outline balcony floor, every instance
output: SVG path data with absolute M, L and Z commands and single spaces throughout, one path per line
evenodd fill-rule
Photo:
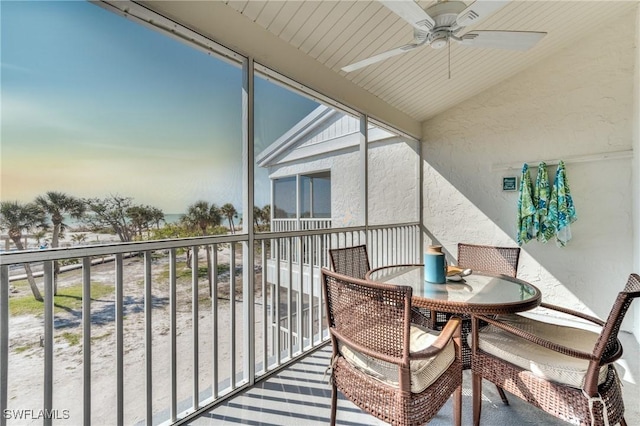
M 265 381 L 260 383 L 192 421 L 191 425 L 226 425 L 237 424 L 260 425 L 325 425 L 329 423 L 331 390 L 324 372 L 330 360 L 331 346 L 327 345 Z M 483 382 L 482 424 L 495 426 L 504 425 L 563 425 L 567 424 L 527 404 L 515 397 L 511 396 L 509 406 L 503 405 L 492 383 Z M 639 407 L 631 401 L 638 401 L 640 396 L 638 356 L 640 352 L 633 336 L 627 333 L 621 333 L 620 337 L 625 349 L 623 368 L 617 367 L 624 384 L 623 390 L 625 397 L 626 412 L 625 416 L 628 424 L 639 424 L 640 420 Z M 336 423 L 344 425 L 381 425 L 386 424 L 363 412 L 340 396 Z M 472 424 L 471 372 L 465 370 L 463 384 L 463 410 L 462 425 Z M 452 425 L 452 406 L 450 400 L 431 422 L 432 425 Z

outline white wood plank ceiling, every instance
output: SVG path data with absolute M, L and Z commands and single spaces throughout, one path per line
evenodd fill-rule
M 378 1 L 338 1 L 296 0 L 292 1 L 258 0 L 243 1 L 229 0 L 226 4 L 248 19 L 328 68 L 392 106 L 419 121 L 423 121 L 508 78 L 546 57 L 592 34 L 605 25 L 616 25 L 616 19 L 627 13 L 632 13 L 639 4 L 635 1 L 593 1 L 563 0 L 547 1 L 515 0 L 477 24 L 463 30 L 503 30 L 540 31 L 549 33 L 535 46 L 526 52 L 473 48 L 451 43 L 450 80 L 448 49 L 435 50 L 426 46 L 350 73 L 340 71 L 343 66 L 413 41 L 413 28 Z M 435 1 L 418 1 L 423 10 L 432 5 Z

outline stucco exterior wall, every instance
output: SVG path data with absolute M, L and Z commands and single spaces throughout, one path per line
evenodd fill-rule
M 368 161 L 369 199 L 368 219 L 370 225 L 379 225 L 393 223 L 407 223 L 419 220 L 418 203 L 419 168 L 417 142 L 405 141 L 395 138 L 371 144 Z
M 369 143 L 369 224 L 405 223 L 418 220 L 418 156 L 416 143 L 408 142 L 397 137 Z M 361 166 L 359 146 L 354 145 L 349 148 L 275 166 L 270 168 L 270 179 L 329 170 L 331 174 L 331 193 L 332 227 L 360 226 L 364 225 L 363 195 L 364 187 L 361 177 Z
M 423 124 L 424 200 L 423 218 L 427 234 L 427 243 L 435 242 L 443 245 L 451 259 L 455 258 L 458 241 L 474 243 L 515 246 L 517 192 L 503 192 L 501 186 L 503 175 L 520 176 L 520 170 L 492 171 L 499 164 L 532 162 L 541 159 L 557 160 L 575 156 L 630 150 L 633 145 L 634 64 L 635 60 L 636 16 L 621 16 L 614 27 L 599 28 L 592 37 L 582 40 L 509 80 L 484 92 Z M 545 300 L 606 317 L 618 291 L 623 287 L 629 274 L 634 268 L 632 195 L 638 186 L 632 182 L 632 158 L 567 164 L 567 172 L 579 219 L 572 227 L 573 237 L 566 248 L 559 248 L 552 242 L 545 244 L 532 242 L 523 246 L 519 275 L 540 288 Z M 556 166 L 549 167 L 550 181 L 554 179 Z M 628 318 L 622 328 L 631 329 L 634 323 Z M 535 180 L 535 167 L 530 177 Z

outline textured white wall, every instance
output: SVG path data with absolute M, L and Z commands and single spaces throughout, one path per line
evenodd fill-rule
M 374 225 L 396 223 L 404 223 L 418 220 L 418 170 L 417 143 L 397 138 L 392 138 L 369 143 L 369 223 Z M 286 163 L 270 169 L 270 175 L 272 179 L 300 174 L 331 170 L 331 190 L 332 226 L 337 227 L 360 226 L 365 225 L 362 205 L 363 183 L 361 177 L 361 166 L 359 146 L 352 146 L 342 150 L 317 156 L 311 160 L 307 158 Z M 388 161 L 393 157 L 393 162 Z
M 393 223 L 404 223 L 418 221 L 418 201 L 419 169 L 417 143 L 394 138 L 371 144 L 368 161 L 369 199 L 368 219 L 370 225 L 379 225 Z M 393 159 L 392 163 L 388 159 Z
M 592 37 L 584 39 L 509 80 L 484 92 L 423 124 L 424 197 L 425 205 L 423 213 L 428 239 L 442 245 L 454 258 L 460 241 L 498 245 L 515 246 L 517 192 L 502 192 L 500 179 L 505 175 L 520 175 L 519 169 L 508 172 L 492 172 L 492 166 L 507 163 L 521 163 L 542 159 L 561 159 L 574 156 L 632 149 L 633 105 L 636 16 L 621 16 L 614 27 L 599 28 Z M 606 316 L 618 291 L 623 287 L 633 267 L 632 159 L 567 164 L 567 172 L 579 219 L 572 227 L 574 237 L 566 248 L 559 248 L 552 242 L 545 244 L 532 242 L 523 246 L 519 276 L 540 287 L 546 301 L 592 312 L 599 316 Z M 549 168 L 550 181 L 556 176 L 554 166 Z M 623 326 L 628 329 L 634 325 L 630 319 Z

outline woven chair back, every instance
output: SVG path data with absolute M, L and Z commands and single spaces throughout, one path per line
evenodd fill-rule
M 355 349 L 371 356 L 400 365 L 408 365 L 411 301 L 412 291 L 411 287 L 378 283 L 366 281 L 333 272 L 323 268 L 322 273 L 323 288 L 329 328 L 332 335 L 338 342 L 345 343 Z
M 617 336 L 625 315 L 633 300 L 640 296 L 640 276 L 632 273 L 629 277 L 624 289 L 619 293 L 602 330 L 601 334 L 596 344 L 594 355 L 601 360 L 610 358 L 618 351 L 619 345 Z
M 459 267 L 472 269 L 474 271 L 506 275 L 516 278 L 520 252 L 520 247 L 500 247 L 459 243 L 457 261 Z
M 366 245 L 356 246 L 329 250 L 332 267 L 334 271 L 340 274 L 360 279 L 364 279 L 366 274 L 370 269 Z

